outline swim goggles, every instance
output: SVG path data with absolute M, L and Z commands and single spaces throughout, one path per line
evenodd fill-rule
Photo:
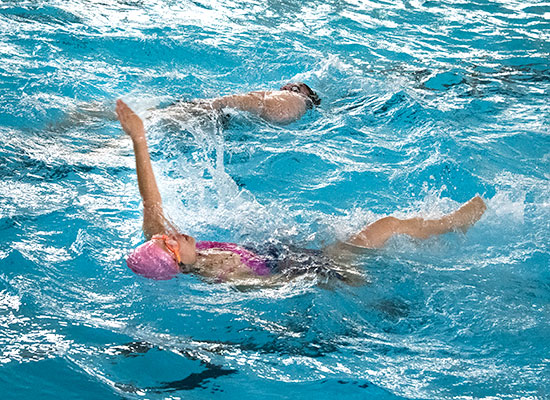
M 302 83 L 296 84 L 287 84 L 279 89 L 284 91 L 284 90 L 299 94 L 305 97 L 306 101 L 307 108 L 310 109 L 315 105 L 319 105 L 321 101 L 320 100 L 317 94 L 313 91 L 306 85 Z M 304 92 L 302 88 L 306 88 Z
M 293 85 L 290 87 L 290 91 L 297 93 L 302 94 L 300 87 L 297 85 Z
M 171 237 L 165 234 L 161 235 L 155 235 L 150 239 L 155 240 L 162 240 L 166 248 L 174 257 L 179 266 L 183 266 L 179 252 L 180 248 L 178 243 L 176 240 L 176 246 L 173 246 L 167 243 L 168 238 L 169 239 L 173 239 Z

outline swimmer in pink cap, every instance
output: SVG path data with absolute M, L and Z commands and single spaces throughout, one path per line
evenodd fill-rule
M 179 232 L 164 216 L 161 197 L 156 182 L 150 159 L 143 122 L 124 102 L 118 99 L 116 109 L 117 115 L 124 131 L 131 137 L 134 148 L 139 189 L 143 202 L 143 230 L 147 242 L 135 248 L 127 258 L 127 266 L 136 273 L 149 278 L 160 280 L 167 280 L 182 272 L 193 272 L 205 277 L 223 281 L 265 277 L 271 272 L 263 259 L 251 251 L 232 243 L 216 242 L 196 242 L 194 238 Z
M 151 164 L 143 122 L 122 100 L 117 100 L 116 112 L 123 129 L 132 139 L 135 156 L 139 190 L 143 201 L 143 230 L 147 242 L 134 249 L 127 259 L 128 266 L 136 273 L 148 278 L 163 280 L 171 279 L 178 274 L 191 272 L 218 281 L 238 281 L 254 279 L 266 282 L 280 272 L 272 266 L 267 258 L 236 244 L 221 242 L 196 242 L 194 238 L 178 231 L 164 216 L 161 198 Z M 347 248 L 373 249 L 382 247 L 391 236 L 398 234 L 402 234 L 421 239 L 459 229 L 464 230 L 481 218 L 486 208 L 482 198 L 475 196 L 456 211 L 437 219 L 427 220 L 422 218 L 400 219 L 391 216 L 383 218 L 369 225 L 344 243 L 337 243 L 319 252 L 323 254 L 324 259 L 343 259 L 342 255 Z M 305 251 L 301 260 L 312 260 L 313 251 Z M 346 281 L 342 276 L 348 272 L 342 270 L 331 275 Z M 324 268 L 324 264 L 317 263 L 315 271 Z

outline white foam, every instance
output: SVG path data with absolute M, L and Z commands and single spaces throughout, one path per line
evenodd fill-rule
M 510 222 L 521 223 L 524 221 L 525 205 L 525 192 L 498 191 L 493 197 L 487 201 L 488 208 L 486 214 L 486 218 L 489 223 L 493 224 L 510 223 Z

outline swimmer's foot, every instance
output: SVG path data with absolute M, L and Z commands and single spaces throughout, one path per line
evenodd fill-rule
M 486 209 L 486 206 L 484 202 L 479 196 L 475 196 L 462 206 L 456 211 L 444 218 L 448 219 L 453 229 L 461 230 L 465 234 L 469 227 L 478 221 L 484 213 Z
M 123 129 L 133 140 L 145 138 L 145 131 L 143 123 L 141 119 L 134 111 L 130 109 L 126 103 L 119 99 L 116 104 L 116 113 L 119 120 Z

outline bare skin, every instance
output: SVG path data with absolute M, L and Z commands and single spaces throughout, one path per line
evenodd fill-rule
M 147 240 L 156 240 L 159 246 L 170 253 L 167 246 L 178 247 L 179 259 L 189 267 L 191 271 L 205 277 L 226 281 L 255 280 L 267 285 L 275 279 L 271 276 L 259 277 L 252 272 L 249 267 L 242 263 L 239 255 L 232 252 L 215 249 L 197 252 L 195 239 L 178 231 L 164 216 L 162 202 L 150 160 L 143 122 L 122 100 L 117 100 L 116 113 L 123 129 L 132 139 L 135 155 L 138 184 L 144 207 L 143 218 L 143 231 Z M 456 211 L 439 219 L 427 220 L 422 218 L 400 219 L 393 217 L 385 217 L 369 225 L 348 240 L 345 244 L 359 248 L 375 249 L 384 246 L 388 239 L 397 234 L 405 234 L 415 238 L 422 239 L 459 229 L 464 231 L 481 218 L 486 208 L 485 202 L 477 195 Z M 327 255 L 338 259 L 343 247 L 337 244 L 324 249 Z M 169 239 L 165 241 L 152 238 L 156 235 L 168 235 Z
M 143 201 L 143 231 L 147 240 L 155 240 L 160 247 L 167 251 L 166 244 L 179 248 L 179 254 L 181 262 L 192 267 L 192 271 L 208 278 L 227 280 L 237 280 L 247 278 L 258 278 L 246 265 L 242 264 L 239 257 L 232 252 L 212 250 L 197 252 L 195 238 L 181 233 L 164 217 L 162 202 L 150 160 L 143 122 L 122 100 L 117 100 L 116 113 L 123 129 L 132 139 L 135 155 L 139 190 Z M 155 235 L 167 235 L 171 238 L 165 243 L 161 240 L 151 239 Z
M 356 246 L 373 249 L 382 247 L 393 235 L 400 234 L 405 234 L 414 238 L 423 239 L 453 231 L 460 230 L 464 232 L 472 225 L 480 219 L 486 209 L 486 205 L 480 197 L 476 196 L 463 205 L 456 211 L 437 219 L 428 220 L 418 217 L 404 220 L 389 216 L 376 221 L 366 227 L 360 232 L 349 239 L 348 243 Z
M 223 97 L 216 99 L 211 102 L 212 107 L 217 110 L 221 110 L 225 108 L 233 108 L 252 113 L 270 122 L 281 124 L 288 124 L 301 118 L 307 112 L 307 105 L 305 96 L 294 92 L 277 90 L 279 91 L 257 91 L 244 94 L 232 95 Z

